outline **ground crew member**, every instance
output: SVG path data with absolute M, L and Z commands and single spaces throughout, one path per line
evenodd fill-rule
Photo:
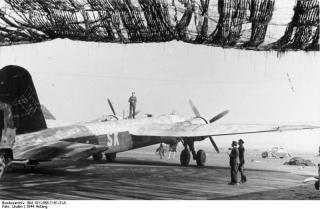
M 161 160 L 164 156 L 164 153 L 165 151 L 162 143 L 161 142 L 159 148 L 157 148 L 156 153 L 158 152 L 158 153 L 160 157 Z
M 170 144 L 169 145 L 169 154 L 168 158 L 169 160 L 172 152 L 173 154 L 172 159 L 176 158 L 175 157 L 175 153 L 176 155 L 178 142 L 177 140 L 176 142 L 174 142 Z
M 129 118 L 133 118 L 134 120 L 135 116 L 135 111 L 136 107 L 137 99 L 135 95 L 135 92 L 132 92 L 132 96 L 130 97 L 128 101 L 130 105 L 129 110 L 130 110 L 129 114 Z
M 229 185 L 234 185 L 238 184 L 237 173 L 238 173 L 239 159 L 239 152 L 237 147 L 237 143 L 236 141 L 232 141 L 231 147 L 232 145 L 231 153 L 229 154 L 230 160 L 229 162 L 231 170 L 231 182 L 229 182 Z
M 240 183 L 245 183 L 247 180 L 246 175 L 244 173 L 244 169 L 245 159 L 244 161 L 245 149 L 243 145 L 244 143 L 245 142 L 241 139 L 238 140 L 239 148 L 238 146 L 239 156 L 239 163 L 240 161 L 238 169 L 241 175 L 241 179 Z

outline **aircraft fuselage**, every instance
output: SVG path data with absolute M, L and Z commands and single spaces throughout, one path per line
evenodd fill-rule
M 165 115 L 151 118 L 144 118 L 132 120 L 124 120 L 103 122 L 87 123 L 82 123 L 61 127 L 50 128 L 40 131 L 16 136 L 15 144 L 13 148 L 13 153 L 15 160 L 36 160 L 41 161 L 63 159 L 76 159 L 89 157 L 95 148 L 94 152 L 116 153 L 138 148 L 160 143 L 162 142 L 169 143 L 175 142 L 178 138 L 170 137 L 148 136 L 140 136 L 134 134 L 136 131 L 146 126 L 150 127 L 154 124 L 161 123 L 161 124 L 182 123 L 192 123 L 192 121 L 177 115 Z M 94 145 L 89 150 L 87 144 Z M 199 123 L 196 119 L 194 122 Z

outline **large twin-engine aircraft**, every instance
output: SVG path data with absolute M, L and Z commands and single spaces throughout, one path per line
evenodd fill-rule
M 52 127 L 48 128 L 31 76 L 27 70 L 18 66 L 6 66 L 0 70 L 0 127 L 2 131 L 0 143 L 0 177 L 3 174 L 6 167 L 13 163 L 23 163 L 35 165 L 42 161 L 49 161 L 67 159 L 76 160 L 93 156 L 94 159 L 99 160 L 105 155 L 108 161 L 114 161 L 116 157 L 116 153 L 139 148 L 160 143 L 175 143 L 180 140 L 185 148 L 181 153 L 180 157 L 181 165 L 186 166 L 190 163 L 190 149 L 193 156 L 199 166 L 204 166 L 206 159 L 206 153 L 202 150 L 195 151 L 194 142 L 209 138 L 216 150 L 219 151 L 217 146 L 211 137 L 215 136 L 269 132 L 320 128 L 318 125 L 235 125 L 222 126 L 214 124 L 215 121 L 226 115 L 228 111 L 222 112 L 208 121 L 201 117 L 196 107 L 191 103 L 194 112 L 196 116 L 192 119 L 173 114 L 129 120 L 118 120 L 76 123 L 72 125 Z

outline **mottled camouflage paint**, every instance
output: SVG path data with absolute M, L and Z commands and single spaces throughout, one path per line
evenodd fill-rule
M 177 139 L 175 138 L 170 138 L 154 136 L 138 136 L 132 134 L 151 123 L 156 124 L 173 124 L 173 123 L 185 121 L 185 118 L 174 115 L 168 115 L 152 118 L 147 118 L 132 120 L 113 121 L 92 123 L 86 123 L 61 127 L 51 128 L 37 132 L 20 135 L 17 136 L 15 146 L 13 147 L 14 157 L 17 160 L 38 160 L 40 161 L 62 159 L 77 159 L 89 157 L 91 155 L 98 152 L 113 153 L 121 152 L 155 144 L 162 142 L 170 142 Z
M 1 133 L 0 144 L 0 148 L 7 148 L 11 149 L 13 146 L 15 142 L 16 130 L 14 126 L 13 119 L 13 117 L 11 109 L 11 105 L 4 103 L 0 102 L 0 111 L 2 111 L 2 114 L 3 118 L 0 118 L 1 122 L 2 120 Z

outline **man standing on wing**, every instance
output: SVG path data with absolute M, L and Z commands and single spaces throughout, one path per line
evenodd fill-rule
M 130 97 L 128 101 L 130 105 L 129 119 L 130 118 L 134 118 L 133 119 L 135 118 L 135 114 L 137 99 L 135 95 L 135 92 L 132 92 L 132 96 Z

